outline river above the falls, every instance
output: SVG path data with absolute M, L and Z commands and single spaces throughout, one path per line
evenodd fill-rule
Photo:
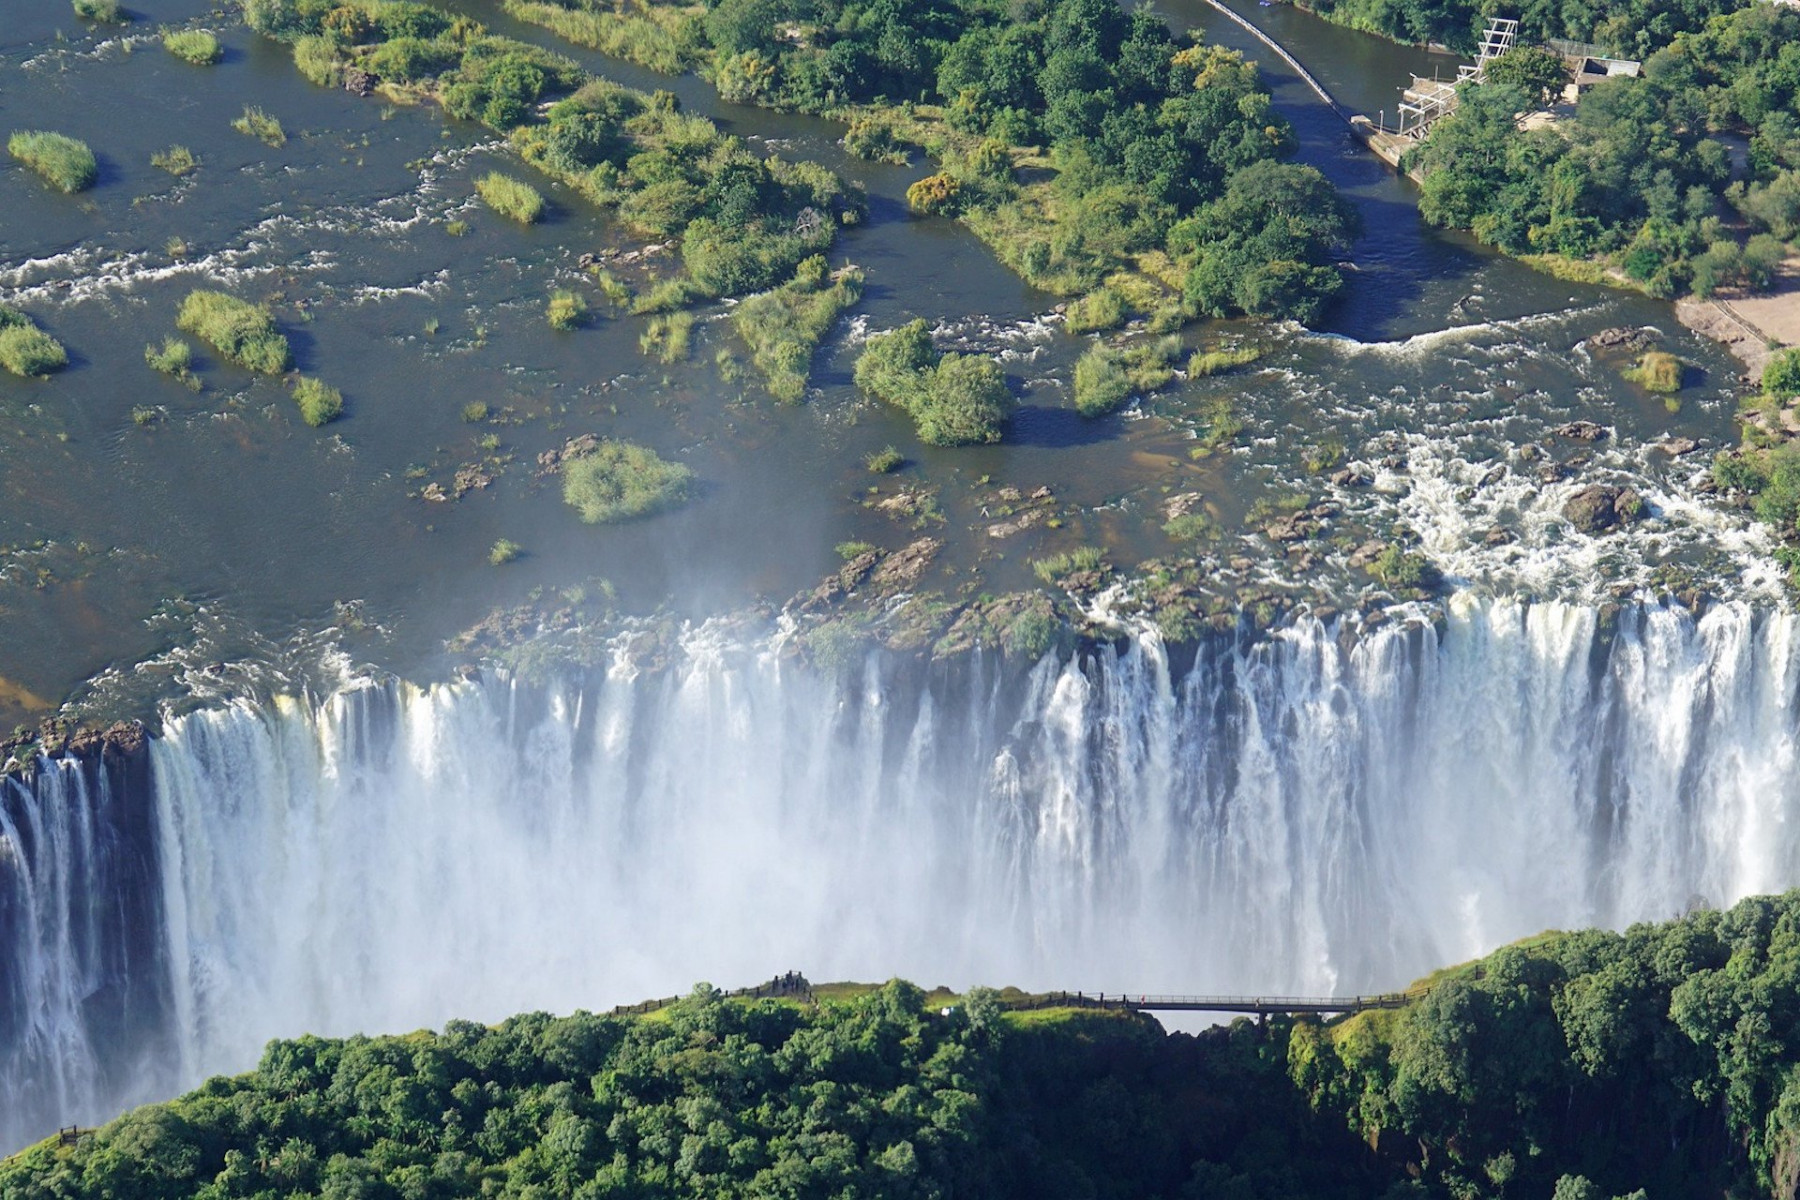
M 645 318 L 608 313 L 578 267 L 580 255 L 638 244 L 601 213 L 554 187 L 550 219 L 527 229 L 504 222 L 473 199 L 473 177 L 512 159 L 490 133 L 440 114 L 309 86 L 279 46 L 196 3 L 159 2 L 122 30 L 82 26 L 59 0 L 20 0 L 0 37 L 0 115 L 10 126 L 49 125 L 95 146 L 99 186 L 67 198 L 10 163 L 0 173 L 0 302 L 20 306 L 71 348 L 71 368 L 43 382 L 0 377 L 0 727 L 58 704 L 98 673 L 110 680 L 97 709 L 140 711 L 179 685 L 159 663 L 316 662 L 319 645 L 417 678 L 434 674 L 445 638 L 497 607 L 555 594 L 614 596 L 620 611 L 699 615 L 788 600 L 837 566 L 836 545 L 854 539 L 893 549 L 924 531 L 947 542 L 925 585 L 955 596 L 1036 586 L 1030 560 L 1081 545 L 1103 545 L 1118 566 L 1185 551 L 1162 530 L 1169 496 L 1198 495 L 1221 529 L 1219 576 L 1354 598 L 1370 581 L 1344 564 L 1350 545 L 1405 527 L 1455 581 L 1497 592 L 1593 599 L 1621 585 L 1653 585 L 1671 563 L 1704 573 L 1725 591 L 1772 580 L 1760 536 L 1692 494 L 1707 454 L 1675 458 L 1651 447 L 1674 436 L 1714 449 L 1733 439 L 1730 359 L 1678 328 L 1668 307 L 1627 293 L 1556 281 L 1422 224 L 1409 185 L 1356 145 L 1343 124 L 1278 61 L 1263 68 L 1301 151 L 1354 199 L 1366 222 L 1344 293 L 1317 330 L 1203 321 L 1183 333 L 1189 346 L 1260 345 L 1266 356 L 1250 370 L 1180 383 L 1120 414 L 1089 422 L 1074 414 L 1067 381 L 1086 340 L 1062 331 L 1052 297 L 1029 290 L 960 225 L 906 214 L 904 188 L 930 168 L 863 163 L 844 153 L 835 123 L 725 105 L 698 79 L 671 80 L 567 46 L 477 0 L 459 5 L 504 33 L 556 46 L 594 71 L 640 87 L 671 86 L 686 105 L 776 152 L 822 162 L 868 188 L 870 214 L 831 253 L 868 271 L 867 296 L 822 345 L 806 403 L 777 405 L 753 378 L 722 379 L 715 353 L 740 348 L 718 308 L 704 310 L 690 360 L 663 366 L 638 349 Z M 863 337 L 921 315 L 935 322 L 941 343 L 999 355 L 1022 401 L 1003 444 L 951 451 L 921 445 L 904 419 L 851 387 L 850 368 Z M 179 299 L 198 285 L 270 302 L 302 369 L 344 389 L 348 416 L 321 430 L 303 425 L 283 386 L 201 354 L 198 393 L 147 368 L 143 348 L 172 332 Z M 582 433 L 633 438 L 694 469 L 697 498 L 677 512 L 611 528 L 584 527 L 537 469 L 537 456 Z M 1353 110 L 1388 106 L 1405 75 L 1451 61 L 1333 26 L 1295 10 L 1248 6 Z M 1625 381 L 1584 339 L 1618 326 L 1650 326 L 1694 367 L 1676 408 Z M 1347 513 L 1339 547 L 1296 572 L 1260 531 L 1272 504 L 1302 496 L 1334 499 Z M 1593 481 L 1637 486 L 1654 515 L 1632 534 L 1588 539 L 1559 520 L 1567 495 Z M 160 49 L 151 20 L 215 29 L 227 48 L 221 65 L 194 69 Z M 1199 0 L 1168 5 L 1171 23 L 1265 59 L 1259 43 Z M 1016 535 L 992 533 L 999 496 L 1052 489 L 1055 518 Z M 554 287 L 587 288 L 601 319 L 573 334 L 548 329 L 543 302 Z M 1222 396 L 1244 424 L 1229 452 L 1196 458 L 1194 437 Z M 229 126 L 248 103 L 280 118 L 289 141 L 271 148 Z M 150 154 L 176 142 L 200 156 L 200 170 L 179 180 L 151 167 Z M 1571 446 L 1551 431 L 1580 418 L 1612 431 L 1603 443 Z M 1319 464 L 1365 466 L 1374 489 L 1335 489 Z M 930 501 L 898 521 L 871 503 L 907 488 Z M 891 444 L 907 459 L 895 476 L 871 476 L 862 459 Z M 487 552 L 499 538 L 520 543 L 525 556 L 497 570 Z M 1522 446 L 1569 465 L 1549 482 Z

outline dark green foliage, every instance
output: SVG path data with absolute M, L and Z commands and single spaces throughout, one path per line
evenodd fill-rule
M 1014 269 L 1035 285 L 1063 296 L 1091 292 L 1115 271 L 1134 269 L 1137 256 L 1160 247 L 1172 224 L 1222 195 L 1238 171 L 1293 151 L 1293 133 L 1259 85 L 1255 67 L 1233 52 L 1180 40 L 1148 9 L 1126 14 L 1114 0 L 1060 0 L 1003 6 L 982 0 L 717 0 L 694 23 L 695 57 L 725 99 L 782 109 L 838 113 L 853 105 L 845 146 L 858 155 L 904 161 L 907 140 L 923 145 L 940 167 L 908 188 L 908 204 L 919 213 L 963 218 Z M 1257 270 L 1254 311 L 1310 317 L 1334 289 L 1336 269 L 1327 260 L 1308 258 L 1292 269 L 1255 257 L 1273 244 L 1250 230 L 1215 232 L 1250 245 L 1234 265 Z M 663 206 L 693 206 L 696 196 L 671 181 L 646 187 Z M 569 0 L 583 13 L 583 27 L 606 19 L 614 7 L 595 0 Z M 949 127 L 922 122 L 901 102 L 937 105 Z M 554 29 L 568 26 L 560 8 L 539 4 L 531 18 Z M 618 40 L 639 17 L 620 9 L 614 18 Z M 1031 162 L 1032 146 L 1046 150 L 1053 172 Z M 1035 166 L 1034 178 L 1016 177 L 1015 161 Z M 581 35 L 589 44 L 608 40 L 597 28 Z
M 872 337 L 854 366 L 856 385 L 913 415 L 920 438 L 930 444 L 950 446 L 1000 441 L 1000 428 L 1012 408 L 1012 398 L 1000 366 L 991 359 L 973 355 L 941 354 L 932 343 L 928 324 L 921 318 L 893 331 Z
M 1570 70 L 1560 55 L 1538 46 L 1520 45 L 1488 64 L 1485 74 L 1487 83 L 1514 88 L 1535 104 L 1546 105 L 1556 100 L 1569 80 Z
M 1783 400 L 1800 396 L 1800 348 L 1783 350 L 1771 358 L 1764 368 L 1761 383 L 1765 392 Z
M 1314 168 L 1264 160 L 1233 175 L 1224 195 L 1169 231 L 1169 253 L 1188 270 L 1184 288 L 1187 301 L 1199 311 L 1221 317 L 1235 312 L 1313 320 L 1342 283 L 1330 257 L 1345 245 L 1357 228 L 1356 212 Z
M 1703 296 L 1725 286 L 1766 287 L 1785 250 L 1776 239 L 1800 232 L 1800 130 L 1795 107 L 1800 85 L 1800 10 L 1760 3 L 1719 18 L 1676 39 L 1646 62 L 1644 77 L 1609 79 L 1584 93 L 1573 119 L 1552 129 L 1521 130 L 1512 118 L 1538 84 L 1532 71 L 1503 69 L 1521 50 L 1494 64 L 1495 83 L 1465 89 L 1459 112 L 1439 124 L 1407 164 L 1426 171 L 1420 211 L 1435 224 L 1465 228 L 1510 253 L 1609 258 L 1653 294 L 1668 297 L 1690 288 Z M 1751 138 L 1750 179 L 1731 184 L 1730 155 L 1708 131 L 1735 132 Z M 1726 198 L 1775 236 L 1740 242 L 1718 220 Z
M 175 1200 L 275 1196 L 981 1197 L 1205 1200 L 1600 1199 L 1787 1195 L 1800 1138 L 1800 1051 L 1791 1038 L 1800 1004 L 1800 892 L 1624 931 L 1542 935 L 1433 978 L 1399 1011 L 1371 1011 L 1327 1024 L 1289 1017 L 1171 1036 L 1132 1015 L 1066 1008 L 1007 1012 L 992 991 L 941 1000 L 899 981 L 814 1008 L 787 1001 L 726 999 L 706 985 L 651 1018 L 517 1016 L 494 1027 L 452 1021 L 440 1034 L 273 1041 L 255 1071 L 128 1114 L 71 1147 L 54 1138 L 0 1163 L 0 1194 L 11 1200 Z M 1007 652 L 1030 659 L 1055 647 L 1047 606 L 1036 601 L 1008 623 Z M 1050 582 L 1103 569 L 1099 553 L 1085 549 L 1033 564 Z

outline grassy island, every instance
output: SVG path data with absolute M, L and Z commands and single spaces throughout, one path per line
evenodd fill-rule
M 97 179 L 97 161 L 91 149 L 82 141 L 49 131 L 15 131 L 8 139 L 8 153 L 35 172 L 47 183 L 65 193 L 75 193 L 91 187 Z
M 667 462 L 646 447 L 624 441 L 602 440 L 590 451 L 563 466 L 563 493 L 566 502 L 589 524 L 610 523 L 645 516 L 678 504 L 686 498 L 692 481 L 692 471 L 682 464 Z
M 23 377 L 45 376 L 66 366 L 68 361 L 66 350 L 56 339 L 38 328 L 29 316 L 15 309 L 0 304 L 0 367 L 15 375 Z
M 1623 932 L 1546 933 L 1419 982 L 1403 1006 L 1328 1020 L 1284 1017 L 1169 1035 L 1148 1017 L 1064 994 L 925 991 L 908 983 L 775 986 L 728 994 L 701 983 L 687 996 L 610 1014 L 520 1015 L 490 1027 L 465 1021 L 402 1036 L 275 1040 L 252 1072 L 214 1079 L 183 1098 L 139 1109 L 70 1144 L 54 1137 L 0 1164 L 0 1194 L 19 1200 L 368 1196 L 1035 1198 L 1070 1195 L 1132 1200 L 1510 1200 L 1783 1195 L 1800 1141 L 1800 1052 L 1786 1035 L 1800 1006 L 1800 895 L 1793 892 Z
M 204 340 L 228 358 L 253 371 L 266 374 L 280 374 L 289 368 L 291 357 L 288 341 L 277 330 L 267 309 L 222 293 L 202 289 L 190 292 L 181 306 L 177 321 L 179 328 Z
M 193 65 L 210 65 L 219 62 L 223 56 L 223 49 L 216 36 L 206 30 L 186 30 L 167 33 L 163 39 L 164 48 L 175 56 Z

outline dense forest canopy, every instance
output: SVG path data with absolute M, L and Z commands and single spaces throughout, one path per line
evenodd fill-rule
M 54 1138 L 0 1164 L 0 1196 L 10 1199 L 324 1196 L 394 1200 L 441 1197 L 1165 1197 L 1169 1200 L 1594 1200 L 1714 1195 L 1792 1197 L 1800 1172 L 1800 892 L 1625 931 L 1542 935 L 1423 982 L 1410 1006 L 1326 1022 L 1282 1019 L 1168 1036 L 1144 1016 L 1082 1008 L 1014 1009 L 992 991 L 946 1000 L 899 981 L 834 1000 L 731 999 L 702 984 L 685 1000 L 646 1016 L 518 1016 L 494 1027 L 452 1021 L 441 1033 L 271 1042 L 257 1070 L 133 1112 L 70 1145 Z
M 1424 173 L 1421 212 L 1435 224 L 1471 229 L 1485 241 L 1513 253 L 1604 259 L 1654 295 L 1668 297 L 1691 290 L 1703 296 L 1725 286 L 1766 287 L 1800 229 L 1800 8 L 1758 2 L 1680 33 L 1647 57 L 1642 77 L 1615 77 L 1584 91 L 1572 119 L 1528 129 L 1516 117 L 1543 102 L 1504 66 L 1519 50 L 1499 61 L 1498 82 L 1464 88 L 1458 112 L 1440 122 L 1407 162 Z M 1746 147 L 1735 165 L 1729 140 Z

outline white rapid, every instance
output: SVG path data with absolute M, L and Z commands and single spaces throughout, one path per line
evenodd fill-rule
M 797 967 L 815 979 L 891 977 L 1096 990 L 1317 993 L 1387 988 L 1548 926 L 1619 925 L 1800 883 L 1796 617 L 1722 604 L 1697 620 L 1679 609 L 1600 609 L 1457 597 L 1437 623 L 1353 633 L 1308 622 L 1262 639 L 1208 643 L 1175 666 L 1153 635 L 1019 672 L 979 659 L 938 667 L 877 655 L 840 680 L 799 665 L 779 639 L 736 645 L 713 625 L 691 633 L 654 669 L 627 662 L 544 687 L 491 678 L 423 689 L 393 684 L 335 696 L 321 704 L 226 705 L 179 717 L 151 742 L 147 793 L 116 807 L 142 813 L 157 868 L 143 897 L 66 887 L 69 865 L 110 827 L 66 800 L 72 767 L 44 772 L 37 796 L 7 784 L 0 837 L 0 1030 L 41 1030 L 22 1050 L 0 1043 L 0 1145 L 105 1115 L 125 1100 L 252 1064 L 271 1035 L 401 1030 L 528 1009 L 595 1008 L 683 990 L 697 978 L 734 986 Z M 131 959 L 157 1021 L 123 1036 L 92 1015 L 62 927 L 85 921 L 101 929 L 133 905 L 154 912 L 155 968 Z M 125 1070 L 81 1057 L 97 1044 L 130 1048 L 157 1068 Z

